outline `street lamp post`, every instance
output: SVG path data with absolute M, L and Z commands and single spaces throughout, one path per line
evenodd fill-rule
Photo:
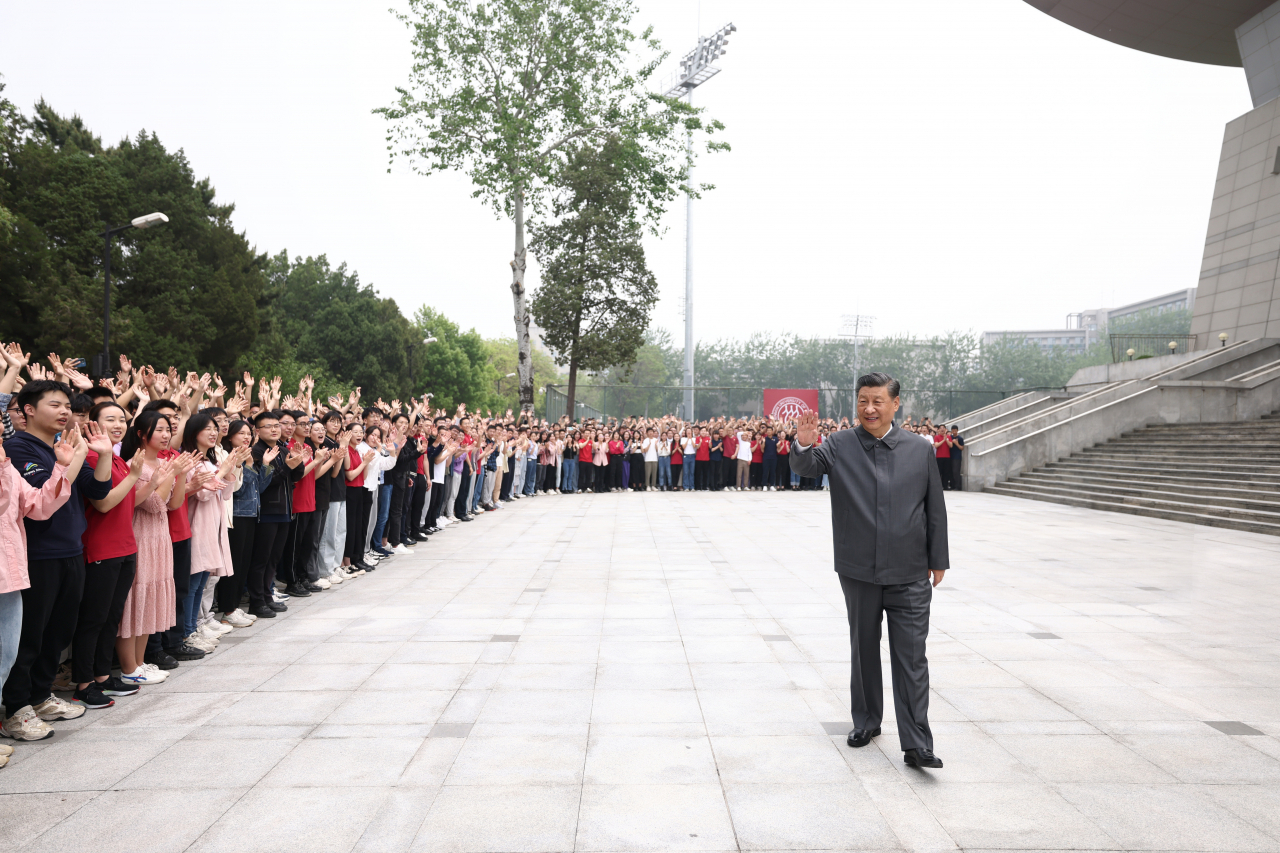
M 408 344 L 409 365 L 411 369 L 411 383 L 416 386 L 416 363 L 414 360 L 414 352 L 418 345 L 416 342 Z M 423 345 L 429 344 L 438 340 L 429 334 L 422 342 Z
M 674 98 L 686 97 L 691 106 L 693 90 L 719 73 L 720 69 L 711 63 L 725 53 L 728 35 L 736 31 L 736 26 L 730 22 L 707 38 L 699 37 L 698 46 L 680 61 L 680 70 L 675 81 L 664 94 Z M 683 371 L 683 401 L 684 417 L 691 421 L 694 416 L 694 348 L 693 325 L 692 172 L 693 158 L 692 135 L 690 131 L 687 136 L 688 190 L 686 197 L 686 253 L 684 366 Z
M 99 378 L 109 377 L 111 373 L 109 345 L 111 296 L 110 285 L 111 261 L 111 243 L 113 235 L 131 228 L 145 229 L 168 222 L 169 218 L 164 213 L 155 212 L 136 218 L 127 224 L 107 229 L 104 233 L 104 302 L 103 345 L 102 352 L 95 358 L 92 373 Z

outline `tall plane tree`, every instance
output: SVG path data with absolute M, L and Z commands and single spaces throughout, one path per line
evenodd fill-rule
M 598 148 L 586 144 L 575 149 L 560 177 L 561 190 L 552 204 L 557 223 L 535 229 L 533 246 L 543 265 L 542 282 L 532 300 L 532 312 L 548 346 L 557 353 L 557 363 L 569 367 L 568 400 L 575 400 L 577 372 L 581 369 L 596 371 L 631 362 L 644 339 L 652 307 L 657 301 L 657 282 L 646 265 L 637 210 L 622 178 L 629 153 L 627 143 L 614 135 Z
M 632 0 L 408 0 L 408 11 L 397 16 L 411 29 L 415 64 L 394 105 L 376 110 L 389 120 L 388 149 L 424 174 L 453 169 L 464 170 L 474 184 L 476 195 L 514 223 L 511 290 L 513 296 L 521 408 L 532 412 L 534 396 L 525 278 L 527 263 L 526 227 L 546 209 L 549 182 L 564 166 L 573 143 L 616 136 L 627 142 L 631 153 L 620 176 L 652 227 L 669 201 L 682 191 L 697 193 L 686 185 L 689 164 L 684 151 L 685 134 L 721 130 L 719 122 L 702 122 L 698 108 L 651 91 L 653 74 L 666 56 L 649 28 L 637 36 L 629 29 L 636 10 Z M 708 149 L 726 147 L 708 140 Z

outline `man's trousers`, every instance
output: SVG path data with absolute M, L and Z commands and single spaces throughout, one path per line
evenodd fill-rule
M 850 629 L 851 663 L 851 711 L 855 728 L 873 730 L 881 725 L 884 703 L 880 648 L 882 613 L 887 614 L 892 686 L 901 750 L 926 748 L 932 750 L 933 740 L 927 717 L 929 698 L 929 677 L 926 650 L 932 589 L 928 576 L 908 584 L 880 585 L 852 579 L 841 575 L 840 582 L 845 599 Z

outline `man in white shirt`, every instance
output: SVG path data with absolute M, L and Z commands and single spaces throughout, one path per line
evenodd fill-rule
M 645 490 L 655 490 L 657 486 L 658 454 L 658 441 L 654 428 L 649 428 L 646 432 L 646 436 L 642 442 L 641 447 L 645 464 Z
M 737 433 L 738 443 L 736 454 L 737 465 L 736 488 L 740 491 L 748 490 L 750 483 L 750 467 L 752 455 L 751 445 L 753 434 L 749 429 Z

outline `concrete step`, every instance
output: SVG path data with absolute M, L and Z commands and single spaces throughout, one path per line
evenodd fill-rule
M 1143 490 L 1153 494 L 1177 493 L 1194 495 L 1208 502 L 1213 498 L 1272 501 L 1280 505 L 1280 482 L 1262 484 L 1220 479 L 1168 477 L 1137 473 L 1122 475 L 1067 469 L 1037 469 L 1012 479 L 1048 483 L 1060 483 L 1090 490 L 1112 487 Z
M 1256 461 L 1245 459 L 1228 460 L 1210 457 L 1202 458 L 1187 458 L 1173 455 L 1156 458 L 1122 454 L 1084 453 L 1067 458 L 1089 464 L 1102 464 L 1107 463 L 1127 465 L 1157 466 L 1161 469 L 1172 471 L 1196 470 L 1201 471 L 1216 471 L 1224 473 L 1242 473 L 1250 471 L 1263 474 L 1273 475 L 1280 474 L 1280 465 L 1274 462 Z
M 1095 454 L 1102 453 L 1115 455 L 1120 454 L 1145 457 L 1150 456 L 1164 456 L 1175 454 L 1183 458 L 1217 458 L 1233 460 L 1241 459 L 1274 460 L 1275 464 L 1280 464 L 1280 445 L 1255 448 L 1243 448 L 1232 445 L 1215 446 L 1213 441 L 1199 442 L 1171 443 L 1165 446 L 1134 443 L 1121 446 L 1111 442 L 1084 449 L 1081 454 Z
M 1243 518 L 1226 516 L 1208 511 L 1190 511 L 1178 506 L 1163 506 L 1154 501 L 1141 502 L 1092 499 L 1075 492 L 1056 492 L 1031 488 L 1010 481 L 992 486 L 989 491 L 997 494 L 1056 503 L 1104 511 L 1118 512 L 1190 523 L 1280 536 L 1280 519 L 1271 520 L 1248 515 Z
M 1234 482 L 1255 483 L 1263 487 L 1280 483 L 1280 472 L 1271 473 L 1259 472 L 1255 466 L 1228 466 L 1237 470 L 1226 470 L 1226 466 L 1201 467 L 1189 466 L 1178 468 L 1167 465 L 1158 466 L 1090 461 L 1070 457 L 1035 470 L 1061 470 L 1093 473 L 1099 476 L 1140 476 L 1157 473 L 1161 476 L 1178 478 L 1190 481 L 1220 481 L 1225 477 Z
M 1199 489 L 1177 488 L 1142 482 L 1121 482 L 1098 480 L 1085 484 L 1065 477 L 1029 472 L 1008 481 L 1040 488 L 1077 492 L 1083 496 L 1095 499 L 1112 498 L 1122 499 L 1135 498 L 1149 498 L 1175 504 L 1186 504 L 1194 508 L 1208 505 L 1225 510 L 1241 510 L 1251 513 L 1270 513 L 1280 519 L 1280 492 L 1261 491 L 1255 492 L 1244 491 L 1233 495 L 1225 494 L 1208 495 Z

